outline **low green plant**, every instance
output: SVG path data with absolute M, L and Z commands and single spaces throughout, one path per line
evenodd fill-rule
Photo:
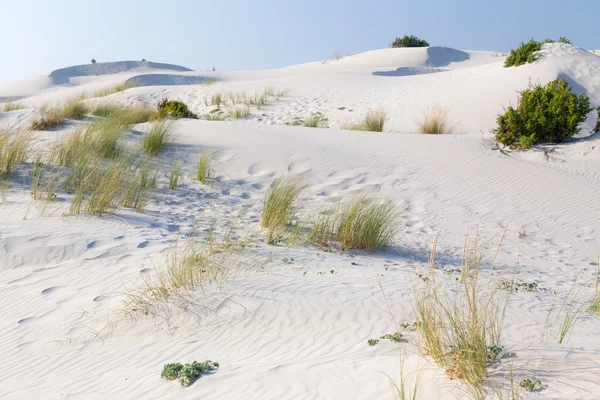
M 534 391 L 537 386 L 541 386 L 541 381 L 528 378 L 522 378 L 519 383 L 519 385 L 527 391 L 532 392 Z
M 583 94 L 577 95 L 573 93 L 568 83 L 562 79 L 557 79 L 545 85 L 529 85 L 529 88 L 521 92 L 517 108 L 509 106 L 505 113 L 498 116 L 497 120 L 498 126 L 492 131 L 497 141 L 504 145 L 517 147 L 521 149 L 527 149 L 536 144 L 543 142 L 559 143 L 575 135 L 580 132 L 579 124 L 585 121 L 589 112 L 593 111 L 588 97 Z
M 373 346 L 377 345 L 379 343 L 379 339 L 368 339 L 367 344 L 368 342 L 368 345 L 372 347 Z
M 206 148 L 202 150 L 197 166 L 197 172 L 196 176 L 198 180 L 203 184 L 210 180 L 213 180 L 215 176 L 215 171 L 213 163 L 213 159 L 208 149 Z
M 165 118 L 166 116 L 170 116 L 176 119 L 185 118 L 189 118 L 198 119 L 198 117 L 195 113 L 191 112 L 186 104 L 180 101 L 174 100 L 169 100 L 165 98 L 159 102 L 157 108 L 158 112 L 156 118 L 159 119 Z
M 161 150 L 163 146 L 169 143 L 172 139 L 173 126 L 171 121 L 159 121 L 152 124 L 150 128 L 146 133 L 142 142 L 142 147 L 146 154 L 153 156 L 157 155 Z
M 402 38 L 398 37 L 389 45 L 393 48 L 416 47 L 428 47 L 430 46 L 428 42 L 413 35 L 406 35 Z
M 390 341 L 398 343 L 401 342 L 403 337 L 401 333 L 400 332 L 396 332 L 393 334 L 385 334 L 380 337 L 380 339 L 385 340 L 390 340 Z
M 261 226 L 269 229 L 269 239 L 284 230 L 287 226 L 291 225 L 297 214 L 298 210 L 298 199 L 301 193 L 308 187 L 304 182 L 303 177 L 291 175 L 289 176 L 281 176 L 274 181 L 266 192 L 265 197 L 261 220 Z
M 167 364 L 164 365 L 161 377 L 170 380 L 179 379 L 181 386 L 190 386 L 199 378 L 203 375 L 216 369 L 219 368 L 219 363 L 208 360 L 202 363 L 200 362 L 194 361 L 190 364 L 181 365 L 181 363 Z

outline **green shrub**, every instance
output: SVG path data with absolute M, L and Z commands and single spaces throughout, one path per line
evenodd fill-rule
M 161 119 L 169 115 L 175 119 L 184 118 L 191 118 L 198 119 L 198 117 L 195 113 L 191 112 L 186 104 L 180 101 L 174 100 L 169 100 L 165 98 L 158 105 L 158 110 L 157 119 Z
M 219 363 L 208 360 L 202 363 L 195 361 L 190 364 L 181 365 L 181 363 L 165 364 L 160 377 L 170 380 L 180 379 L 181 386 L 189 386 L 195 382 L 201 375 L 219 368 Z
M 541 50 L 543 44 L 548 43 L 554 43 L 554 40 L 550 39 L 547 39 L 542 42 L 538 42 L 531 38 L 530 41 L 526 43 L 522 42 L 517 48 L 510 51 L 510 54 L 505 61 L 504 67 L 518 66 L 523 65 L 527 63 L 532 63 L 538 59 L 535 53 Z M 566 37 L 561 37 L 557 42 L 571 44 L 571 42 Z
M 577 126 L 586 120 L 587 116 L 593 109 L 590 105 L 589 98 L 583 94 L 575 95 L 565 80 L 557 79 L 544 86 L 538 85 L 534 86 L 530 84 L 529 88 L 521 92 L 517 108 L 509 107 L 506 112 L 497 118 L 498 126 L 493 132 L 497 140 L 503 145 L 514 146 L 525 149 L 544 141 L 558 143 L 577 134 L 580 130 Z
M 420 39 L 413 35 L 406 35 L 401 38 L 397 36 L 394 42 L 389 46 L 393 48 L 414 47 L 430 47 L 429 43 L 425 40 Z

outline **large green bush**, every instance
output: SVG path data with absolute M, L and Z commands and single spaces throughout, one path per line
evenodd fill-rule
M 184 118 L 191 118 L 198 119 L 198 117 L 195 113 L 191 112 L 185 103 L 179 101 L 173 100 L 169 100 L 165 98 L 158 103 L 158 113 L 156 119 L 161 119 L 169 115 L 175 119 Z
M 542 42 L 538 42 L 531 38 L 530 41 L 526 43 L 522 42 L 517 48 L 510 51 L 510 54 L 505 61 L 504 67 L 518 66 L 523 65 L 527 63 L 533 63 L 537 58 L 535 53 L 541 50 L 543 44 L 548 43 L 554 43 L 554 40 L 550 39 L 547 39 Z M 565 37 L 561 37 L 558 42 L 570 44 L 572 43 Z
M 557 79 L 545 85 L 531 85 L 520 94 L 519 103 L 515 109 L 511 105 L 504 114 L 497 116 L 498 127 L 492 131 L 500 144 L 526 149 L 541 142 L 549 142 L 558 143 L 577 134 L 580 130 L 577 126 L 586 120 L 587 116 L 593 109 L 590 105 L 589 98 L 583 94 L 577 95 L 572 92 L 570 86 L 565 80 Z
M 395 41 L 389 46 L 393 48 L 414 47 L 430 47 L 428 42 L 417 37 L 413 35 L 406 35 L 402 38 L 396 37 Z

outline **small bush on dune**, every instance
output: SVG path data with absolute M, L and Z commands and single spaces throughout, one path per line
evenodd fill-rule
M 269 229 L 269 237 L 271 238 L 273 234 L 283 230 L 292 223 L 297 214 L 298 209 L 297 202 L 299 196 L 307 187 L 302 178 L 298 176 L 279 177 L 273 182 L 270 188 L 266 191 L 261 221 L 261 227 Z
M 442 134 L 451 133 L 452 129 L 448 121 L 448 109 L 443 106 L 436 104 L 424 111 L 422 116 L 422 120 L 419 124 L 420 132 L 424 134 Z
M 175 119 L 184 118 L 189 118 L 198 119 L 198 117 L 195 113 L 191 112 L 186 104 L 180 101 L 172 100 L 165 99 L 160 101 L 157 108 L 158 112 L 156 118 L 159 119 L 165 118 L 166 116 L 170 116 Z
M 195 361 L 191 364 L 185 364 L 185 366 L 180 363 L 170 364 L 165 364 L 162 372 L 161 377 L 170 380 L 180 379 L 181 386 L 189 386 L 195 382 L 201 375 L 219 368 L 219 363 L 208 360 L 202 363 Z
M 413 35 L 406 35 L 401 38 L 397 36 L 393 43 L 389 46 L 393 48 L 416 47 L 430 47 L 428 42 L 417 37 Z
M 542 42 L 535 41 L 534 39 L 530 39 L 527 43 L 522 42 L 516 49 L 512 49 L 504 64 L 505 68 L 513 66 L 519 66 L 528 63 L 532 63 L 537 60 L 536 52 L 540 51 L 544 43 L 554 43 L 553 39 L 547 39 Z M 561 37 L 558 42 L 570 44 L 572 43 L 564 37 Z
M 158 121 L 151 126 L 149 131 L 145 135 L 142 144 L 143 149 L 148 155 L 153 156 L 159 153 L 163 146 L 168 143 L 171 139 L 173 127 L 171 122 L 162 121 Z
M 557 79 L 545 85 L 538 85 L 534 86 L 530 84 L 529 88 L 520 93 L 519 104 L 515 109 L 511 105 L 504 114 L 497 116 L 498 127 L 492 131 L 500 144 L 526 149 L 541 142 L 548 142 L 559 143 L 579 133 L 579 124 L 585 121 L 589 112 L 594 109 L 590 106 L 589 98 L 582 93 L 578 96 L 572 92 L 570 86 L 565 80 Z
M 394 238 L 399 228 L 399 214 L 393 205 L 388 202 L 382 202 L 366 193 L 355 196 L 341 204 L 333 214 L 324 215 L 317 222 L 310 233 L 310 240 L 319 245 L 326 245 L 331 240 L 337 241 L 343 249 L 359 249 L 371 252 L 385 248 Z
M 26 108 L 25 107 L 25 106 L 19 103 L 11 102 L 7 103 L 5 103 L 2 108 L 2 111 L 5 112 L 9 112 L 18 110 Z
M 19 131 L 12 135 L 10 133 L 8 129 L 7 129 L 0 133 L 0 177 L 1 177 L 11 174 L 15 167 L 19 164 L 25 161 L 29 147 L 30 136 L 29 132 L 23 131 Z

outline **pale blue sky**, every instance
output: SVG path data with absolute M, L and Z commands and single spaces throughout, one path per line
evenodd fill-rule
M 3 39 L 0 60 L 0 83 L 40 74 L 57 68 L 86 63 L 95 58 L 99 61 L 134 60 L 145 58 L 150 61 L 173 63 L 196 69 L 250 69 L 273 68 L 329 58 L 335 51 L 349 53 L 386 47 L 397 35 L 414 34 L 427 40 L 432 44 L 470 50 L 507 51 L 525 39 L 566 36 L 577 45 L 586 48 L 600 48 L 600 0 L 431 0 L 425 1 L 383 0 L 98 0 L 0 0 L 0 35 Z

